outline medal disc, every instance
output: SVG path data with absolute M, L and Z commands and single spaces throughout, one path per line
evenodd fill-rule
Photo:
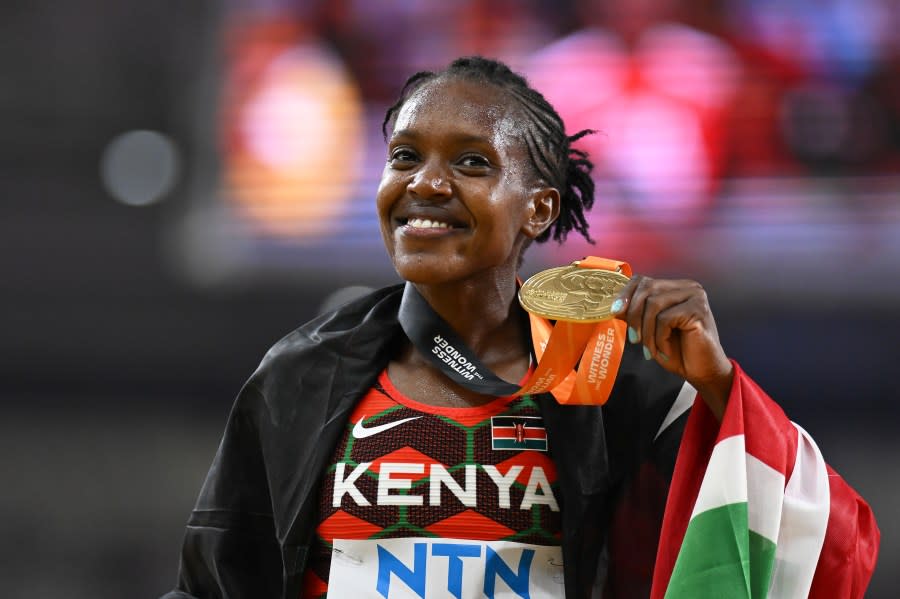
M 577 322 L 598 322 L 612 318 L 611 305 L 616 297 L 629 281 L 628 277 L 618 272 L 595 268 L 582 268 L 574 265 L 546 269 L 534 275 L 521 286 L 518 295 L 520 303 L 525 310 L 536 315 L 553 320 Z

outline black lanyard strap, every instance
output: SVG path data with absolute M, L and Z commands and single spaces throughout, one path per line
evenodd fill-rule
M 475 353 L 466 344 L 447 322 L 434 310 L 411 283 L 407 282 L 403 293 L 398 316 L 401 327 L 418 351 L 447 376 L 468 390 L 487 395 L 504 396 L 516 394 L 521 388 L 500 378 L 481 362 Z

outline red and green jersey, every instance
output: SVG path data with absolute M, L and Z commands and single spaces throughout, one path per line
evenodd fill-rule
M 562 564 L 560 549 L 560 507 L 557 500 L 555 470 L 538 405 L 530 396 L 498 398 L 480 407 L 446 408 L 426 405 L 407 398 L 395 389 L 385 373 L 354 409 L 322 480 L 317 528 L 304 579 L 304 597 L 324 597 L 329 589 L 338 596 L 469 596 L 473 588 L 487 596 L 563 597 Z

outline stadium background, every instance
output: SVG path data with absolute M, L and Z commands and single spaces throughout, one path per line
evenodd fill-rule
M 395 281 L 377 233 L 371 202 L 383 160 L 379 121 L 407 74 L 471 52 L 500 57 L 527 74 L 557 105 L 571 126 L 598 129 L 586 146 L 598 160 L 599 202 L 592 218 L 597 247 L 534 248 L 524 272 L 591 253 L 626 258 L 641 272 L 692 276 L 708 287 L 726 349 L 818 440 L 828 460 L 873 504 L 883 533 L 882 554 L 868 597 L 892 598 L 900 584 L 897 384 L 900 286 L 900 6 L 897 0 L 721 0 L 325 1 L 250 0 L 177 2 L 12 0 L 0 6 L 0 523 L 0 597 L 155 597 L 173 585 L 183 525 L 213 454 L 233 396 L 271 343 L 319 310 L 366 287 Z

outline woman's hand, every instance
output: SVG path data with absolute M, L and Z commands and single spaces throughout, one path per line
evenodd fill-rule
M 720 421 L 724 412 L 733 379 L 733 368 L 720 343 L 715 323 L 705 291 L 699 283 L 691 280 L 654 279 L 636 275 L 628 283 L 612 306 L 614 315 L 628 324 L 628 338 L 630 342 L 643 344 L 645 358 L 654 359 L 665 369 L 682 377 L 694 386 Z

